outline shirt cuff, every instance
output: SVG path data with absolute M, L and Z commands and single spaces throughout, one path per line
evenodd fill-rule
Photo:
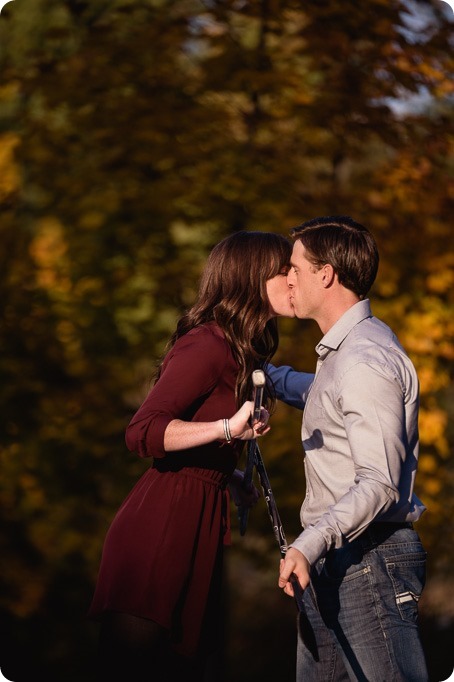
M 325 555 L 328 549 L 324 536 L 320 531 L 313 527 L 309 527 L 303 531 L 289 547 L 293 548 L 301 552 L 309 562 L 312 567 L 319 559 Z

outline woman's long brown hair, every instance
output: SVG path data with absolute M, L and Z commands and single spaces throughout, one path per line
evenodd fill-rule
M 261 368 L 269 361 L 276 351 L 279 339 L 276 318 L 270 318 L 270 304 L 266 289 L 266 281 L 288 268 L 292 249 L 290 241 L 283 236 L 272 233 L 239 231 L 225 238 L 212 249 L 202 274 L 197 301 L 179 320 L 175 331 L 167 343 L 166 354 L 179 338 L 198 325 L 212 321 L 216 322 L 223 331 L 239 366 L 236 388 L 236 399 L 238 407 L 246 400 L 251 399 L 253 390 L 251 376 L 254 369 Z M 269 410 L 274 404 L 274 398 L 266 390 L 266 403 Z M 162 362 L 158 369 L 159 378 Z

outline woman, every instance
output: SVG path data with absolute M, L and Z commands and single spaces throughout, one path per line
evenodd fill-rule
M 143 457 L 153 457 L 153 462 L 122 504 L 106 536 L 98 580 L 89 616 L 101 619 L 101 677 L 106 679 L 151 680 L 202 680 L 205 658 L 216 647 L 223 545 L 229 542 L 229 501 L 225 486 L 230 485 L 235 502 L 251 506 L 258 498 L 255 490 L 247 496 L 241 488 L 242 473 L 235 468 L 245 441 L 267 433 L 268 410 L 262 409 L 261 421 L 250 425 L 253 370 L 264 366 L 276 351 L 278 340 L 276 315 L 293 316 L 286 279 L 292 245 L 284 236 L 269 233 L 240 231 L 224 239 L 212 250 L 202 276 L 197 302 L 180 319 L 170 340 L 153 388 L 126 429 L 127 448 Z M 270 409 L 275 401 L 267 388 L 264 403 Z

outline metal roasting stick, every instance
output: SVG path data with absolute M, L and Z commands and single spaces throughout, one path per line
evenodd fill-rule
M 255 440 L 254 442 L 255 448 L 254 458 L 256 468 L 264 495 L 269 515 L 275 536 L 278 542 L 282 558 L 285 558 L 288 548 L 286 539 L 275 499 L 259 448 Z M 313 656 L 314 660 L 318 661 L 319 659 L 315 635 L 308 617 L 306 611 L 303 599 L 303 590 L 296 575 L 293 572 L 289 578 L 293 588 L 295 601 L 299 612 L 299 630 L 302 638 L 306 646 Z
M 261 370 L 254 370 L 252 374 L 252 380 L 254 387 L 254 395 L 253 399 L 254 405 L 251 420 L 252 424 L 260 420 L 261 408 L 263 400 L 263 394 L 266 382 L 265 373 Z M 242 485 L 243 489 L 247 491 L 251 490 L 252 482 L 253 470 L 255 462 L 255 454 L 256 438 L 247 442 L 247 457 L 245 470 Z M 240 531 L 241 537 L 245 534 L 247 526 L 249 512 L 249 508 L 240 506 L 238 509 L 238 514 Z
M 247 459 L 243 482 L 243 487 L 247 490 L 251 489 L 253 470 L 255 466 L 263 492 L 274 533 L 283 559 L 286 555 L 288 546 L 275 499 L 262 457 L 256 439 L 248 440 Z M 296 575 L 292 573 L 290 580 L 294 593 L 294 597 L 299 613 L 298 626 L 302 639 L 316 661 L 319 660 L 315 636 L 304 605 L 303 596 L 303 590 Z M 252 423 L 259 420 L 264 388 L 266 381 L 264 371 L 255 369 L 252 376 L 254 387 L 254 405 Z M 238 512 L 240 524 L 240 535 L 244 535 L 246 531 L 249 508 L 239 508 Z
M 285 558 L 288 548 L 288 546 L 272 489 L 258 445 L 256 443 L 255 452 L 255 464 L 257 472 L 263 492 L 269 515 L 275 536 L 279 545 L 281 556 Z M 293 587 L 295 598 L 299 611 L 304 610 L 303 597 L 303 591 L 299 582 L 295 574 L 292 574 L 290 578 Z
M 263 401 L 263 396 L 264 390 L 266 383 L 265 373 L 261 370 L 254 370 L 252 374 L 252 380 L 254 388 L 254 395 L 253 400 L 254 404 L 253 408 L 252 423 L 254 423 L 260 420 L 261 410 L 262 405 Z

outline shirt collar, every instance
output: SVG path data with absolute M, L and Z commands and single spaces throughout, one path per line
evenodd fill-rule
M 363 320 L 372 316 L 369 299 L 364 299 L 355 304 L 344 313 L 341 317 L 327 332 L 320 341 L 316 347 L 316 351 L 320 357 L 324 356 L 331 350 L 337 350 L 345 338 L 356 325 Z

